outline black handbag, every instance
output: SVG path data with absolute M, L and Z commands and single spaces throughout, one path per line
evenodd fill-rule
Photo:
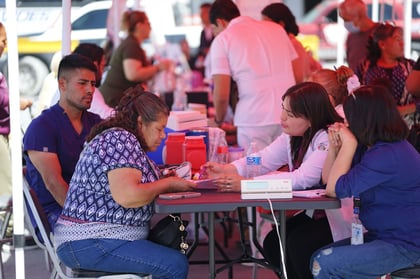
M 151 241 L 171 248 L 179 249 L 184 255 L 189 246 L 185 241 L 187 235 L 186 226 L 188 225 L 188 221 L 182 220 L 179 215 L 174 215 L 170 214 L 162 219 L 150 230 L 148 239 Z

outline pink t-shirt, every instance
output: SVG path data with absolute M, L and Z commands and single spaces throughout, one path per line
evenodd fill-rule
M 211 76 L 219 74 L 229 75 L 237 82 L 239 94 L 239 101 L 236 107 L 234 122 L 235 126 L 263 126 L 275 124 L 280 124 L 282 97 L 287 89 L 295 84 L 295 80 L 292 65 L 292 60 L 296 59 L 297 55 L 284 29 L 272 22 L 255 20 L 246 16 L 240 16 L 230 21 L 226 29 L 216 36 L 212 44 L 210 54 Z

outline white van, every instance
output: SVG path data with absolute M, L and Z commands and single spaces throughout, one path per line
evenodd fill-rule
M 43 3 L 44 7 L 40 7 L 42 2 L 26 0 L 26 7 L 17 7 L 18 19 L 18 37 L 20 91 L 21 95 L 35 100 L 40 91 L 45 76 L 50 72 L 49 68 L 50 62 L 54 53 L 61 50 L 62 28 L 62 15 L 61 0 L 48 1 Z M 169 0 L 141 0 L 139 9 L 146 11 L 151 22 L 153 44 L 162 44 L 169 35 L 180 35 L 185 36 L 192 49 L 198 48 L 200 33 L 202 29 L 198 13 L 200 4 L 206 0 L 192 1 L 194 6 L 187 7 L 189 15 L 180 13 L 179 8 L 186 5 L 185 1 L 179 0 L 175 1 Z M 89 42 L 104 46 L 107 39 L 107 17 L 112 4 L 111 0 L 100 1 L 84 0 L 72 1 L 73 6 L 71 13 L 71 33 L 72 49 L 82 42 Z M 7 53 L 0 59 L 0 70 L 7 75 Z M 0 13 L 5 21 L 7 16 L 0 0 Z M 151 43 L 147 41 L 148 45 L 146 50 L 150 50 Z M 176 17 L 181 18 L 181 22 L 177 22 Z M 54 5 L 50 3 L 60 3 L 60 5 Z M 28 30 L 34 31 L 30 35 Z M 127 6 L 132 6 L 130 1 Z M 30 28 L 31 25 L 38 28 Z M 27 7 L 31 3 L 32 7 Z

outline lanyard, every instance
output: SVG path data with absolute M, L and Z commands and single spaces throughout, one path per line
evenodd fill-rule
M 358 197 L 353 197 L 353 210 L 354 214 L 357 214 L 358 215 L 360 211 L 361 201 L 360 203 L 360 198 Z

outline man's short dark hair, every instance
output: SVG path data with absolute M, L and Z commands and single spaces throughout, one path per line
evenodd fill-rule
M 212 4 L 210 2 L 207 2 L 203 3 L 200 5 L 200 9 L 205 8 L 211 8 Z
M 211 24 L 217 25 L 216 24 L 216 19 L 221 19 L 225 20 L 229 22 L 233 19 L 239 16 L 240 16 L 240 12 L 238 8 L 234 2 L 230 0 L 216 0 L 212 5 L 210 11 L 210 16 L 209 14 Z
M 89 59 L 82 55 L 78 54 L 69 54 L 71 55 L 64 56 L 60 62 L 58 70 L 58 79 L 60 79 L 62 75 L 66 72 L 70 70 L 78 69 L 82 68 L 83 69 L 87 69 L 95 73 L 96 75 L 97 69 L 94 63 Z

